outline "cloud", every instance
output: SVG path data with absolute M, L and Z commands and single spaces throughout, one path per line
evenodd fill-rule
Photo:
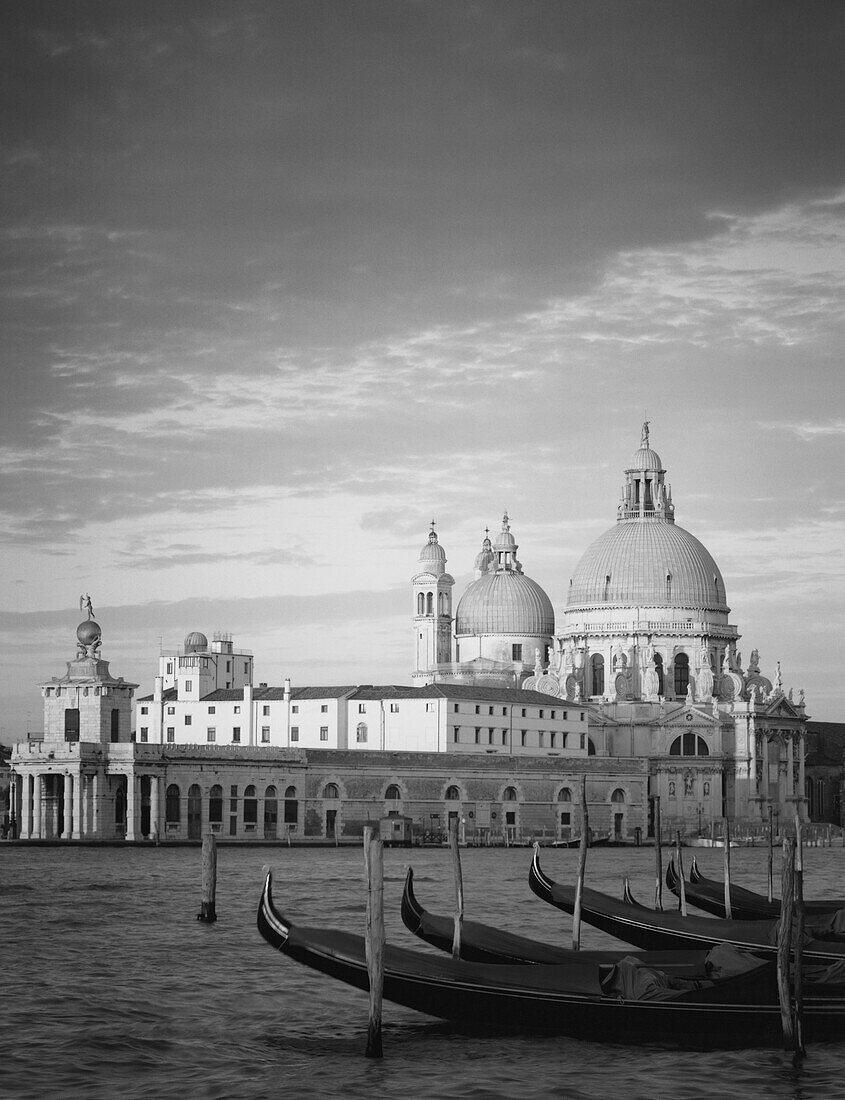
M 845 419 L 822 421 L 791 421 L 787 420 L 771 421 L 758 421 L 757 426 L 764 431 L 783 432 L 791 433 L 804 441 L 810 442 L 822 438 L 836 437 L 845 435 Z

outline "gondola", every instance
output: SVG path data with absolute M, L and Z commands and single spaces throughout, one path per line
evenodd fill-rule
M 706 952 L 691 951 L 631 952 L 627 950 L 576 951 L 511 933 L 500 928 L 473 921 L 463 920 L 460 941 L 461 960 L 497 964 L 563 964 L 578 961 L 589 961 L 612 965 L 626 954 L 633 954 L 650 966 L 693 974 L 702 972 Z M 454 918 L 430 913 L 418 901 L 413 886 L 413 868 L 408 868 L 401 903 L 401 916 L 406 928 L 420 939 L 444 952 L 451 954 L 453 949 Z
M 725 917 L 724 882 L 703 876 L 693 859 L 689 883 L 685 883 L 686 901 L 697 908 L 721 917 Z M 730 893 L 731 905 L 731 918 L 739 920 L 754 920 L 777 919 L 780 913 L 780 899 L 775 899 L 770 902 L 766 896 L 735 885 L 731 883 Z M 805 913 L 814 915 L 829 913 L 845 908 L 845 899 L 804 899 Z M 680 889 L 678 876 L 674 861 L 669 861 L 666 873 L 666 884 L 673 893 L 679 896 Z
M 772 956 L 777 952 L 777 920 L 759 921 L 718 920 L 708 916 L 682 915 L 677 912 L 654 911 L 634 900 L 626 880 L 624 900 L 620 901 L 596 890 L 583 888 L 581 903 L 581 920 L 621 940 L 646 950 L 705 949 L 726 940 L 744 949 Z M 805 928 L 808 938 L 801 948 L 806 965 L 845 963 L 845 936 L 839 930 L 842 925 L 841 915 L 837 913 L 806 917 Z M 574 912 L 576 890 L 553 881 L 542 871 L 539 861 L 539 850 L 535 849 L 529 874 L 529 884 L 532 891 L 544 900 L 570 914 Z
M 586 961 L 561 965 L 511 966 L 466 962 L 387 945 L 384 952 L 384 999 L 454 1023 L 465 1030 L 547 1032 L 626 1045 L 648 1043 L 694 1049 L 781 1045 L 782 1033 L 774 964 L 741 955 L 744 972 L 721 973 L 714 968 L 708 978 L 692 980 L 678 978 L 624 959 L 612 967 Z M 363 937 L 339 930 L 298 928 L 276 910 L 272 898 L 272 876 L 267 874 L 258 907 L 258 931 L 271 946 L 302 964 L 359 989 L 369 989 Z M 822 990 L 820 997 L 805 996 L 805 1035 L 808 1040 L 828 1041 L 845 1038 L 845 999 Z M 730 952 L 732 961 L 741 953 Z

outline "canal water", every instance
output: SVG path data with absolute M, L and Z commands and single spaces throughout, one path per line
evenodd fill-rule
M 384 1060 L 364 1059 L 368 996 L 288 961 L 264 943 L 254 925 L 264 863 L 274 867 L 276 903 L 296 922 L 364 930 L 365 890 L 362 849 L 220 848 L 218 854 L 217 924 L 199 924 L 201 858 L 199 848 L 104 848 L 0 846 L 0 1096 L 7 1098 L 132 1098 L 387 1097 L 478 1098 L 487 1097 L 644 1098 L 757 1097 L 820 1100 L 845 1095 L 845 1044 L 811 1047 L 800 1069 L 785 1052 L 756 1050 L 686 1054 L 662 1048 L 613 1046 L 554 1037 L 477 1036 L 385 1002 Z M 530 894 L 527 883 L 530 848 L 461 850 L 467 916 L 568 946 L 570 919 Z M 418 898 L 431 911 L 449 913 L 453 906 L 450 857 L 447 849 L 385 851 L 385 901 L 388 938 L 393 943 L 417 946 L 398 916 L 405 869 L 413 864 Z M 626 873 L 639 899 L 651 903 L 655 887 L 652 849 L 592 849 L 587 864 L 587 885 L 618 894 Z M 845 895 L 845 851 L 825 848 L 806 851 L 806 896 Z M 735 881 L 766 890 L 766 851 L 734 849 L 732 863 Z M 555 880 L 572 881 L 578 852 L 545 849 L 542 863 Z M 695 853 L 705 874 L 721 875 L 722 851 L 705 849 Z M 590 947 L 615 945 L 608 937 L 585 926 L 581 943 Z

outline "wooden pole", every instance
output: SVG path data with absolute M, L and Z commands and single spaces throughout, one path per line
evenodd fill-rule
M 784 1044 L 784 1049 L 795 1050 L 795 1035 L 790 988 L 790 964 L 794 902 L 794 838 L 783 837 L 781 912 L 778 924 L 777 949 L 777 978 Z
M 586 772 L 581 777 L 580 799 L 581 819 L 581 834 L 579 846 L 579 856 L 575 900 L 573 913 L 572 944 L 573 950 L 578 950 L 580 946 L 580 930 L 583 887 L 588 841 L 588 819 L 586 795 Z
M 654 821 L 655 843 L 655 864 L 656 868 L 655 887 L 655 909 L 659 911 L 663 910 L 662 899 L 662 887 L 663 883 L 662 864 L 662 842 L 661 833 L 662 829 L 660 807 L 660 796 L 654 796 Z
M 803 1033 L 803 945 L 804 923 L 803 878 L 803 843 L 800 813 L 796 804 L 795 811 L 796 819 L 795 823 L 796 833 L 795 845 L 793 893 L 794 903 L 794 978 L 795 1038 L 796 1060 L 800 1060 L 805 1052 Z
M 730 830 L 729 821 L 726 816 L 723 820 L 724 852 L 724 897 L 725 915 L 726 919 L 732 919 L 731 898 L 730 888 L 731 880 L 730 857 Z
M 679 829 L 676 834 L 676 863 L 679 882 L 679 905 L 680 911 L 683 917 L 688 916 L 685 890 L 684 871 L 682 857 L 682 853 L 681 834 Z
M 365 1056 L 371 1058 L 383 1057 L 382 1040 L 382 1000 L 383 996 L 385 932 L 384 926 L 383 881 L 383 848 L 378 826 L 364 826 L 364 851 L 367 882 L 367 894 L 365 950 L 370 992 L 369 1015 Z
M 461 939 L 464 914 L 464 906 L 462 874 L 458 840 L 458 822 L 457 818 L 450 821 L 450 846 L 452 854 L 455 890 L 455 909 L 452 953 L 453 959 L 459 960 L 461 956 Z
M 774 844 L 773 821 L 773 809 L 770 803 L 768 809 L 768 900 L 771 904 L 773 900 L 773 854 Z
M 211 924 L 217 920 L 216 909 L 216 885 L 217 869 L 216 840 L 213 833 L 208 833 L 203 836 L 202 847 L 202 892 L 201 909 L 196 919 Z

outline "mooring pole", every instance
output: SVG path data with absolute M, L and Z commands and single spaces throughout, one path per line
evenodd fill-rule
M 731 879 L 730 856 L 730 830 L 729 821 L 726 816 L 723 820 L 724 852 L 724 897 L 725 915 L 726 919 L 732 919 L 731 898 Z
M 794 902 L 794 977 L 795 1039 L 796 1059 L 800 1060 L 805 1053 L 803 1030 L 803 945 L 804 923 L 803 874 L 803 843 L 800 813 L 797 804 L 795 810 L 796 819 L 795 824 L 796 832 L 794 866 L 794 886 L 793 890 Z
M 773 822 L 773 809 L 770 803 L 768 809 L 768 900 L 771 904 L 773 900 L 773 851 L 774 845 Z
M 378 826 L 364 826 L 364 851 L 367 882 L 367 894 L 365 950 L 370 992 L 368 1029 L 365 1056 L 371 1058 L 383 1057 L 382 1040 L 382 1006 L 384 971 L 384 945 L 385 941 L 383 891 L 383 848 Z
M 655 889 L 655 909 L 661 912 L 663 908 L 662 901 L 662 852 L 660 800 L 660 796 L 654 796 L 654 822 L 655 844 L 655 864 L 656 868 Z
M 790 965 L 794 903 L 794 839 L 790 837 L 783 838 L 781 909 L 778 925 L 777 948 L 777 979 L 784 1045 L 785 1050 L 795 1050 L 795 1035 L 790 986 Z
M 216 839 L 213 833 L 208 833 L 203 836 L 202 847 L 202 892 L 201 909 L 196 919 L 208 923 L 217 921 L 216 908 L 216 884 L 217 870 Z
M 682 846 L 680 829 L 676 834 L 676 853 L 677 869 L 679 881 L 679 905 L 680 911 L 683 917 L 688 916 L 686 899 L 684 871 L 682 855 Z
M 459 960 L 461 956 L 461 939 L 464 914 L 464 904 L 462 874 L 458 838 L 458 821 L 456 817 L 450 823 L 449 830 L 454 874 L 455 896 L 455 909 L 452 953 L 453 959 Z
M 580 799 L 581 819 L 581 834 L 579 846 L 579 856 L 575 900 L 573 913 L 572 944 L 573 950 L 578 950 L 580 946 L 580 930 L 582 899 L 589 831 L 586 795 L 586 772 L 581 777 Z

